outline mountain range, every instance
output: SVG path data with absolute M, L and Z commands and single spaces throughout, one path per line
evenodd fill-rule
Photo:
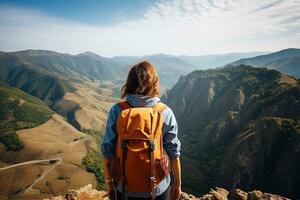
M 175 56 L 163 54 L 157 54 L 146 56 L 119 56 L 108 58 L 97 55 L 91 52 L 87 52 L 75 55 L 66 54 L 43 50 L 24 50 L 26 51 L 10 52 L 0 52 L 0 64 L 14 66 L 7 70 L 6 67 L 1 67 L 3 74 L 0 80 L 6 79 L 7 73 L 16 74 L 22 74 L 32 70 L 40 76 L 41 73 L 48 76 L 52 77 L 60 78 L 60 82 L 65 79 L 74 80 L 85 80 L 89 79 L 96 80 L 112 80 L 119 85 L 125 80 L 127 72 L 130 66 L 140 61 L 147 60 L 153 63 L 156 67 L 160 76 L 161 84 L 163 88 L 171 88 L 177 81 L 179 77 L 197 69 L 205 69 L 215 67 L 220 67 L 233 61 L 241 58 L 265 54 L 268 52 L 238 53 L 201 56 Z M 18 80 L 23 78 L 13 77 L 12 80 Z
M 78 81 L 91 80 L 112 80 L 115 84 L 119 85 L 123 83 L 126 77 L 126 73 L 131 65 L 143 60 L 148 60 L 153 63 L 156 67 L 160 76 L 162 87 L 166 89 L 172 87 L 177 81 L 179 77 L 197 69 L 205 69 L 215 67 L 222 67 L 229 63 L 231 67 L 241 64 L 276 69 L 282 72 L 299 77 L 299 70 L 295 66 L 299 65 L 300 49 L 286 49 L 281 51 L 269 54 L 268 52 L 236 53 L 215 55 L 199 56 L 175 56 L 163 54 L 157 54 L 146 56 L 119 56 L 110 58 L 102 57 L 93 53 L 89 52 L 74 55 L 58 53 L 53 51 L 37 50 L 29 50 L 14 52 L 0 52 L 0 65 L 4 65 L 0 68 L 1 72 L 0 81 L 6 80 L 9 84 L 20 88 L 20 83 L 14 83 L 14 80 L 23 80 L 24 78 L 14 76 L 28 76 L 28 70 L 32 75 L 34 80 L 39 80 L 41 76 L 49 82 L 59 85 L 53 88 L 62 87 L 62 94 L 66 86 L 65 79 Z M 12 78 L 8 80 L 7 76 Z M 25 88 L 30 86 L 22 86 Z M 24 84 L 25 81 L 20 81 Z M 9 68 L 4 66 L 10 66 Z

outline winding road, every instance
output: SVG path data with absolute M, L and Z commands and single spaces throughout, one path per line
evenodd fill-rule
M 43 162 L 49 162 L 50 165 L 54 164 L 53 165 L 53 166 L 36 179 L 30 185 L 25 188 L 25 192 L 31 190 L 33 186 L 41 180 L 50 172 L 58 165 L 61 163 L 62 159 L 62 158 L 59 157 L 59 158 L 46 159 L 40 160 L 27 161 L 25 162 L 12 165 L 6 167 L 0 168 L 0 172 L 1 171 L 17 167 L 25 165 L 35 164 Z

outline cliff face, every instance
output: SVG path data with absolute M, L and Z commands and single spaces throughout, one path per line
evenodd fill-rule
M 299 183 L 299 169 L 300 165 L 299 161 L 300 151 L 300 140 L 299 127 L 294 120 L 290 119 L 277 118 L 273 117 L 266 117 L 259 121 L 255 127 L 244 132 L 235 138 L 235 140 L 229 148 L 222 159 L 218 172 L 214 178 L 216 185 L 236 187 L 241 187 L 248 190 L 252 189 L 255 187 L 262 188 L 267 191 L 272 191 L 281 194 L 289 194 L 291 197 L 299 195 L 296 188 Z
M 219 186 L 229 189 L 240 188 L 246 190 L 260 189 L 269 192 L 276 193 L 293 198 L 299 198 L 300 194 L 297 187 L 300 183 L 300 87 L 299 80 L 283 75 L 276 71 L 245 66 L 240 66 L 224 69 L 195 71 L 184 77 L 173 87 L 163 99 L 173 110 L 179 125 L 179 133 L 182 144 L 183 185 L 185 190 L 194 194 L 205 194 L 211 187 Z
M 261 192 L 256 190 L 248 193 L 238 189 L 230 191 L 230 192 L 222 188 L 215 188 L 210 190 L 208 194 L 203 195 L 203 196 L 198 198 L 190 194 L 184 193 L 182 193 L 180 200 L 228 200 L 226 199 L 233 200 L 288 200 L 287 198 L 276 195 Z M 93 189 L 91 185 L 88 185 L 78 190 L 68 192 L 65 196 L 60 196 L 44 199 L 45 200 L 101 200 L 109 200 L 109 199 L 106 192 Z

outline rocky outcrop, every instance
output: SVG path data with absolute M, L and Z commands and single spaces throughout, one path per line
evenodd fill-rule
M 66 195 L 62 196 L 62 195 L 50 198 L 44 199 L 45 200 L 109 200 L 108 196 L 107 198 L 107 193 L 104 191 L 99 191 L 93 188 L 91 184 L 89 184 L 78 190 L 73 190 L 69 191 Z
M 199 198 L 199 200 L 287 200 L 289 199 L 278 195 L 277 195 L 266 193 L 256 190 L 247 193 L 239 189 L 237 189 L 230 191 L 224 190 L 226 189 L 215 187 L 217 188 L 211 189 L 209 193 Z
M 288 200 L 287 198 L 276 195 L 260 192 L 262 191 L 255 190 L 251 192 L 248 193 L 238 189 L 230 191 L 224 190 L 226 189 L 216 187 L 216 188 L 209 190 L 211 191 L 207 194 L 202 196 L 203 197 L 198 198 L 193 195 L 185 193 L 182 193 L 180 200 Z M 80 189 L 75 191 L 75 190 L 69 192 L 64 196 L 60 196 L 44 199 L 45 200 L 109 200 L 106 192 L 97 190 L 92 188 L 92 185 L 86 185 L 86 186 Z

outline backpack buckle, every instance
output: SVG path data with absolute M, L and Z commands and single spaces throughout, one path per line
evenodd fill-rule
M 155 142 L 154 141 L 150 141 L 150 144 L 149 149 L 152 151 L 156 150 L 155 149 Z

